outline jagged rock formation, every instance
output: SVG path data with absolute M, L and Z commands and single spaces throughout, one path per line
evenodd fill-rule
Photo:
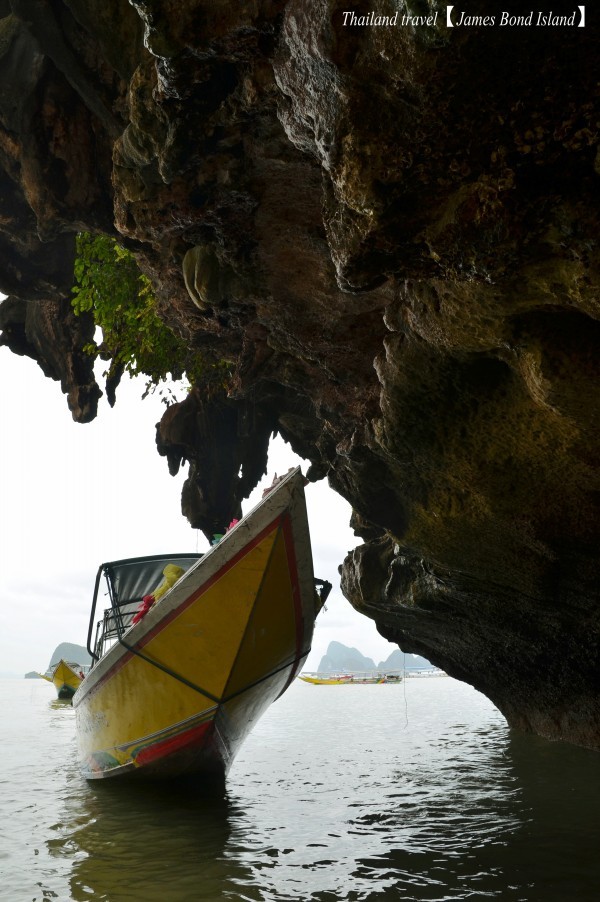
M 598 29 L 590 14 L 585 28 L 446 27 L 445 7 L 434 1 L 356 3 L 357 12 L 439 14 L 435 23 L 381 27 L 344 24 L 344 5 L 335 0 L 131 0 L 0 0 L 0 287 L 12 297 L 0 312 L 3 344 L 37 359 L 49 376 L 60 379 L 74 417 L 84 422 L 95 413 L 98 390 L 80 352 L 87 324 L 75 323 L 64 305 L 70 291 L 74 232 L 80 228 L 120 235 L 155 283 L 161 316 L 208 360 L 228 360 L 232 374 L 224 396 L 198 386 L 184 411 L 171 411 L 159 429 L 159 446 L 173 468 L 185 458 L 193 463 L 183 502 L 190 521 L 208 530 L 228 517 L 263 466 L 268 434 L 277 429 L 311 465 L 310 479 L 324 478 L 353 504 L 355 529 L 365 542 L 343 562 L 342 588 L 354 606 L 375 619 L 382 634 L 488 694 L 514 726 L 600 748 L 598 561 L 599 283 Z M 218 461 L 210 450 L 212 422 L 229 449 Z M 468 5 L 473 16 L 495 11 L 479 0 Z M 220 489 L 210 490 L 216 466 Z

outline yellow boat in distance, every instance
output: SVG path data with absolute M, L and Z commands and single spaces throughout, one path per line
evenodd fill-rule
M 332 586 L 314 578 L 302 473 L 297 468 L 281 481 L 207 553 L 145 557 L 101 564 L 96 579 L 88 639 L 93 667 L 73 698 L 83 775 L 90 779 L 135 775 L 159 778 L 196 774 L 224 778 L 243 741 L 264 710 L 286 690 L 300 670 L 310 650 L 315 618 Z M 96 607 L 101 582 L 106 581 L 110 606 L 96 623 Z M 153 592 L 163 573 L 166 577 L 157 592 Z
M 377 674 L 370 672 L 359 672 L 339 674 L 325 673 L 303 673 L 299 675 L 299 679 L 314 685 L 339 685 L 394 684 L 402 682 L 402 673 L 399 671 L 390 671 L 385 673 Z
M 81 665 L 75 662 L 67 662 L 62 659 L 45 674 L 39 674 L 46 680 L 54 684 L 59 699 L 71 699 L 81 684 L 85 676 L 85 671 L 90 668 L 86 665 Z

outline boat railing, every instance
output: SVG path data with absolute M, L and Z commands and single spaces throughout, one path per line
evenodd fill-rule
M 316 578 L 314 580 L 315 590 L 317 598 L 317 613 L 323 608 L 328 597 L 332 589 L 332 585 L 329 581 Z
M 130 601 L 113 608 L 105 609 L 102 619 L 97 622 L 94 646 L 94 658 L 101 658 L 106 652 L 124 633 L 131 625 L 135 614 L 139 607 L 141 598 L 132 602 Z
M 121 642 L 124 634 L 131 626 L 135 615 L 146 595 L 152 594 L 163 578 L 164 567 L 169 564 L 174 564 L 186 570 L 198 561 L 203 555 L 197 552 L 168 555 L 154 555 L 120 560 L 101 564 L 96 575 L 88 630 L 87 649 L 95 663 L 117 641 Z M 96 609 L 100 592 L 100 586 L 104 580 L 106 587 L 109 605 L 100 619 L 96 620 Z
M 73 671 L 79 675 L 83 674 L 85 676 L 89 672 L 91 665 L 89 664 L 83 664 L 73 660 L 74 661 L 64 661 Z

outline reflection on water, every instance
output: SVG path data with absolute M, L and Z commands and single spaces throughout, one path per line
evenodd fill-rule
M 532 888 L 528 899 L 536 900 L 597 900 L 600 881 L 600 758 L 598 753 L 560 743 L 549 743 L 537 737 L 511 734 L 507 752 L 520 787 L 527 817 L 520 835 L 520 842 L 510 848 L 510 866 L 513 873 Z
M 224 789 L 211 792 L 197 785 L 88 784 L 80 778 L 75 757 L 73 708 L 52 698 L 53 687 L 0 686 L 0 700 L 9 712 L 0 735 L 2 759 L 0 807 L 0 899 L 15 902 L 106 900 L 110 902 L 189 902 L 219 899 L 254 902 L 319 902 L 400 900 L 404 902 L 491 899 L 530 902 L 595 901 L 600 873 L 600 789 L 597 754 L 510 733 L 498 712 L 480 694 L 450 679 L 408 680 L 401 686 L 314 687 L 298 683 L 266 715 L 245 745 Z
M 58 710 L 65 707 L 72 707 L 72 699 L 61 699 L 56 697 L 49 703 L 49 707 L 52 709 Z
M 131 784 L 120 787 L 106 784 L 94 785 L 85 795 L 69 805 L 68 818 L 76 827 L 51 841 L 53 855 L 76 855 L 70 880 L 72 900 L 144 900 L 148 902 L 185 899 L 214 900 L 221 898 L 235 868 L 223 868 L 221 860 L 235 813 L 223 790 L 210 794 L 193 784 L 175 787 Z

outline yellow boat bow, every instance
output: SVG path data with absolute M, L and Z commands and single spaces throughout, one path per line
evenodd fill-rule
M 98 572 L 88 642 L 95 664 L 73 699 L 84 776 L 90 779 L 137 773 L 155 777 L 194 773 L 225 774 L 242 742 L 262 713 L 293 682 L 310 650 L 315 617 L 325 598 L 315 588 L 302 474 L 295 469 L 205 555 L 179 555 L 132 559 L 102 565 Z M 97 623 L 95 642 L 91 644 L 99 582 L 105 577 L 112 605 Z M 152 588 L 170 566 L 182 574 L 158 601 L 153 601 Z

